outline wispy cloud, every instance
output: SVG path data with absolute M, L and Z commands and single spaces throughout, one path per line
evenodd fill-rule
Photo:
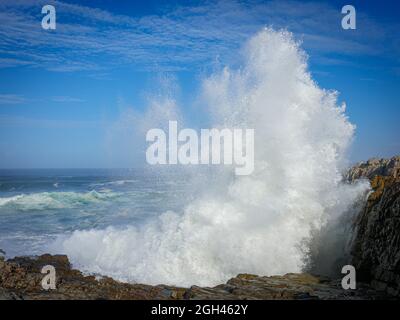
M 51 128 L 55 129 L 66 128 L 70 129 L 87 128 L 100 128 L 106 126 L 107 122 L 94 120 L 93 121 L 75 120 L 63 120 L 55 119 L 37 118 L 33 118 L 21 116 L 8 116 L 0 115 L 0 125 L 2 128 L 9 127 L 21 127 L 25 128 L 29 127 L 40 128 Z
M 48 101 L 58 103 L 81 103 L 85 102 L 85 100 L 77 97 L 67 96 L 54 96 L 46 98 L 32 98 L 28 97 L 18 94 L 0 94 L 0 105 L 13 105 L 24 104 L 29 102 Z
M 376 79 L 372 78 L 360 78 L 361 81 L 376 81 Z
M 12 105 L 21 104 L 27 102 L 27 99 L 20 95 L 14 94 L 0 94 L 0 105 Z
M 266 25 L 281 28 L 287 28 L 297 34 L 304 43 L 304 47 L 312 54 L 321 58 L 328 54 L 337 53 L 344 55 L 376 55 L 391 50 L 390 31 L 394 26 L 384 28 L 362 13 L 358 14 L 358 29 L 354 32 L 347 32 L 340 28 L 341 13 L 337 8 L 325 3 L 293 1 L 289 0 L 261 2 L 254 1 L 248 4 L 237 1 L 219 1 L 198 5 L 174 7 L 173 9 L 160 9 L 159 14 L 139 17 L 132 17 L 90 7 L 59 1 L 50 1 L 56 7 L 58 16 L 57 29 L 53 31 L 42 30 L 40 23 L 42 17 L 40 8 L 49 1 L 20 0 L 11 2 L 0 1 L 0 20 L 2 24 L 0 31 L 0 68 L 25 65 L 61 72 L 88 71 L 92 74 L 97 72 L 103 74 L 106 69 L 127 65 L 144 70 L 182 70 L 191 67 L 202 67 L 218 55 L 226 60 L 235 59 L 233 53 L 250 35 Z M 329 59 L 320 59 L 329 65 Z
M 50 99 L 54 102 L 58 102 L 62 103 L 66 102 L 67 103 L 73 102 L 71 103 L 77 102 L 75 103 L 85 102 L 85 100 L 78 98 L 67 96 L 55 96 Z

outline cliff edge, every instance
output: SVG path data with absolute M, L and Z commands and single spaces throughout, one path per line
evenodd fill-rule
M 362 211 L 358 216 L 354 224 L 354 228 L 355 236 L 351 252 L 353 257 L 352 262 L 357 271 L 358 279 L 370 283 L 373 288 L 380 290 L 384 290 L 391 295 L 400 296 L 400 156 L 389 159 L 372 159 L 366 162 L 362 162 L 350 169 L 346 177 L 350 181 L 362 178 L 366 178 L 370 180 L 372 190 Z

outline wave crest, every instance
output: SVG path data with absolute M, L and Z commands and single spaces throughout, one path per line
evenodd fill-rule
M 73 208 L 93 203 L 98 203 L 104 201 L 110 200 L 118 196 L 118 193 L 106 192 L 98 192 L 93 190 L 89 192 L 47 192 L 28 194 L 23 194 L 10 197 L 6 197 L 0 198 L 0 207 L 7 207 L 21 211 L 39 210 L 56 209 Z

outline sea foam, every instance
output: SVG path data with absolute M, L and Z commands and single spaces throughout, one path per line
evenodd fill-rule
M 221 168 L 213 178 L 216 183 L 209 183 L 193 202 L 188 203 L 179 212 L 166 212 L 143 226 L 98 230 L 76 231 L 71 236 L 59 240 L 54 250 L 68 254 L 75 266 L 83 270 L 112 276 L 120 280 L 153 284 L 194 285 L 214 285 L 224 282 L 239 273 L 253 273 L 263 275 L 283 274 L 289 272 L 298 272 L 303 269 L 309 249 L 308 244 L 313 230 L 320 230 L 323 226 L 341 216 L 367 188 L 367 184 L 348 185 L 341 182 L 341 172 L 346 164 L 346 152 L 352 140 L 354 127 L 346 118 L 344 105 L 337 105 L 337 92 L 321 89 L 312 79 L 307 67 L 307 57 L 289 32 L 264 29 L 249 40 L 245 48 L 242 66 L 236 69 L 225 68 L 204 80 L 202 84 L 203 97 L 208 104 L 214 127 L 243 128 L 255 128 L 255 171 L 249 176 L 233 177 L 231 168 Z
M 111 192 L 98 192 L 93 190 L 86 192 L 45 192 L 26 194 L 22 194 L 9 197 L 4 197 L 0 198 L 0 208 L 4 208 L 6 207 L 14 209 L 18 211 L 22 211 L 43 210 L 54 209 L 75 208 L 92 203 L 98 203 L 104 201 L 111 200 L 117 197 L 119 193 Z

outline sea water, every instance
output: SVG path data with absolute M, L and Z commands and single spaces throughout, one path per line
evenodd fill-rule
M 329 247 L 311 245 L 315 234 L 331 229 L 334 239 L 345 236 L 336 232 L 335 224 L 368 189 L 368 183 L 347 184 L 342 181 L 342 173 L 348 164 L 347 155 L 355 130 L 345 113 L 345 105 L 338 102 L 338 92 L 319 88 L 308 69 L 307 56 L 291 33 L 267 28 L 252 37 L 243 48 L 241 65 L 233 68 L 225 67 L 208 76 L 199 83 L 203 103 L 212 122 L 210 127 L 254 129 L 254 171 L 249 176 L 235 176 L 232 168 L 221 166 L 209 174 L 201 174 L 200 166 L 194 166 L 190 177 L 180 176 L 181 167 L 177 166 L 170 176 L 160 180 L 160 175 L 144 175 L 138 172 L 117 176 L 94 173 L 39 174 L 31 178 L 23 174 L 2 178 L 0 206 L 0 245 L 11 254 L 39 252 L 50 241 L 49 252 L 68 254 L 74 266 L 86 272 L 102 274 L 124 281 L 154 284 L 191 285 L 217 285 L 240 273 L 271 275 L 303 271 L 311 248 L 316 247 L 323 251 Z M 156 104 L 157 110 L 150 110 L 139 123 L 150 128 L 168 124 L 170 117 L 162 119 L 162 115 L 179 115 L 179 107 L 168 99 L 166 105 Z M 342 251 L 336 249 L 324 255 L 330 256 Z M 326 236 L 314 239 L 330 239 Z
M 186 191 L 186 179 L 174 180 L 168 172 L 161 173 L 149 170 L 117 169 L 25 169 L 21 170 L 0 170 L 0 248 L 6 251 L 8 257 L 19 255 L 30 255 L 46 253 L 59 235 L 67 235 L 76 230 L 100 229 L 112 226 L 119 227 L 132 224 L 138 226 L 146 220 L 158 215 L 166 210 L 177 210 L 182 204 L 183 199 L 190 197 Z

